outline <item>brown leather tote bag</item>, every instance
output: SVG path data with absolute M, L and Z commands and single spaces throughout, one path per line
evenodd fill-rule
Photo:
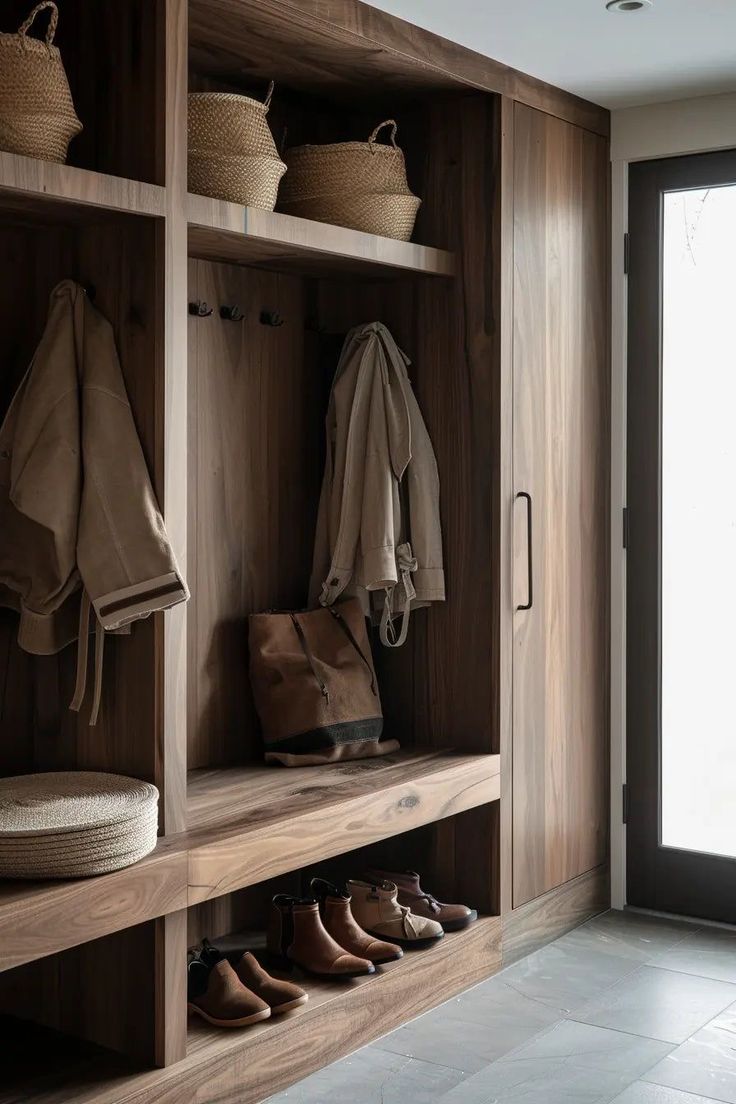
M 399 747 L 397 740 L 381 741 L 383 721 L 380 699 L 362 607 L 356 598 L 325 608 L 300 613 L 284 612 L 253 614 L 249 620 L 250 674 L 256 707 L 262 726 L 266 760 L 290 766 L 310 765 L 382 755 Z

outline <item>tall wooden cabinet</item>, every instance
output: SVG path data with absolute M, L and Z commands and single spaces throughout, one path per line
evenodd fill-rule
M 608 373 L 607 238 L 608 150 L 604 138 L 519 103 L 514 109 L 513 476 L 516 498 L 513 639 L 513 906 L 519 906 L 604 863 L 607 855 L 608 687 Z
M 151 856 L 113 875 L 61 883 L 0 883 L 0 1022 L 5 1043 L 0 1101 L 34 1104 L 252 1104 L 488 975 L 607 905 L 606 852 L 608 436 L 607 235 L 608 114 L 590 104 L 353 0 L 60 0 L 59 40 L 84 132 L 63 166 L 0 153 L 0 418 L 41 335 L 50 290 L 64 276 L 87 285 L 114 328 L 131 405 L 165 519 L 191 590 L 191 601 L 107 643 L 102 718 L 95 730 L 67 708 L 76 672 L 74 648 L 53 657 L 31 657 L 17 648 L 15 615 L 0 610 L 0 774 L 67 768 L 113 770 L 153 781 L 161 792 L 160 842 Z M 321 474 L 325 404 L 343 336 L 356 323 L 385 321 L 411 359 L 411 378 L 435 447 L 440 475 L 447 602 L 413 615 L 408 643 L 395 653 L 374 646 L 386 725 L 402 749 L 384 759 L 294 770 L 266 768 L 247 677 L 247 615 L 305 603 Z M 369 865 L 417 868 L 437 896 L 477 906 L 477 923 L 352 985 L 308 981 L 309 1003 L 294 1013 L 237 1033 L 186 1020 L 186 951 L 200 937 L 262 932 L 274 892 L 301 892 L 317 871 L 340 879 Z M 405 243 L 187 194 L 187 92 L 224 89 L 262 97 L 271 78 L 277 82 L 269 120 L 279 144 L 365 139 L 381 119 L 396 118 L 412 188 L 423 200 L 413 241 Z M 32 0 L 5 0 L 0 31 L 16 29 Z M 528 560 L 526 503 L 531 498 L 532 543 Z

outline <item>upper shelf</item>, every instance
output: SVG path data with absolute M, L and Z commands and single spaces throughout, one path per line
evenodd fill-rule
M 189 905 L 194 904 L 270 878 L 493 801 L 500 797 L 500 757 L 496 755 L 471 755 L 431 749 L 407 749 L 378 758 L 326 766 L 276 770 L 265 765 L 191 772 L 188 790 Z
M 42 216 L 49 210 L 63 210 L 66 215 L 92 208 L 107 212 L 116 212 L 161 217 L 165 211 L 165 190 L 160 186 L 108 175 L 68 165 L 34 159 L 0 151 L 0 210 Z
M 189 254 L 197 258 L 314 274 L 337 270 L 368 274 L 397 275 L 409 272 L 446 277 L 453 276 L 455 269 L 455 256 L 451 252 L 273 212 L 244 207 L 228 202 L 192 194 L 188 198 Z

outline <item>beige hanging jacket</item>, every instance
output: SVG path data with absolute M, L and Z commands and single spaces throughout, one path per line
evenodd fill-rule
M 18 643 L 33 654 L 54 654 L 79 636 L 77 688 L 71 707 L 79 710 L 85 692 L 90 605 L 97 623 L 96 684 L 90 724 L 96 721 L 100 697 L 104 631 L 126 631 L 130 623 L 189 598 L 188 590 L 176 564 L 152 488 L 124 385 L 111 326 L 90 302 L 83 288 L 67 279 L 51 292 L 49 317 L 41 342 L 0 429 L 0 604 L 20 612 Z
M 373 323 L 355 328 L 347 335 L 332 387 L 326 420 L 327 454 L 318 517 L 310 595 L 311 604 L 332 605 L 338 597 L 358 596 L 365 612 L 380 624 L 380 639 L 385 646 L 400 646 L 406 639 L 411 609 L 445 599 L 437 465 L 433 448 L 408 377 L 407 360 L 384 325 Z M 392 621 L 399 616 L 403 619 L 398 635 Z

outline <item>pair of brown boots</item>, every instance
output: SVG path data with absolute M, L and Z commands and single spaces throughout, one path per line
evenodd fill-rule
M 267 935 L 267 945 L 271 961 L 283 970 L 296 965 L 307 974 L 325 979 L 351 979 L 375 973 L 376 966 L 400 959 L 403 955 L 401 948 L 392 943 L 369 934 L 357 922 L 351 909 L 351 897 L 323 879 L 315 877 L 310 884 L 311 896 L 302 898 L 281 894 L 273 899 Z
M 188 1009 L 215 1026 L 232 1028 L 248 1026 L 293 1009 L 307 1002 L 309 996 L 301 988 L 287 981 L 271 977 L 250 952 L 244 952 L 233 964 L 205 939 L 200 951 L 191 954 L 188 965 Z

